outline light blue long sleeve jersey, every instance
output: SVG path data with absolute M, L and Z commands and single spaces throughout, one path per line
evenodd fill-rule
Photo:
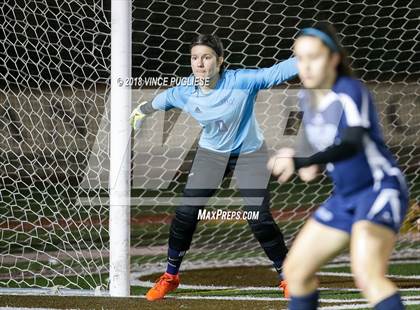
M 259 69 L 249 69 L 227 70 L 223 72 L 214 89 L 207 93 L 203 93 L 199 86 L 191 85 L 182 85 L 170 88 L 156 96 L 152 102 L 153 108 L 160 110 L 168 110 L 174 108 L 181 109 L 197 120 L 203 129 L 199 141 L 200 147 L 217 152 L 248 153 L 256 151 L 263 145 L 263 135 L 255 117 L 254 108 L 257 94 L 260 89 L 266 89 L 284 82 L 297 75 L 296 58 L 291 58 L 270 67 Z

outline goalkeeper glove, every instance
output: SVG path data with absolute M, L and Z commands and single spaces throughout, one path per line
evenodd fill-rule
M 147 104 L 147 101 L 143 101 L 134 109 L 130 116 L 129 121 L 131 127 L 135 130 L 140 128 L 142 123 L 142 122 L 146 116 L 146 114 L 142 113 L 141 108 L 141 106 Z

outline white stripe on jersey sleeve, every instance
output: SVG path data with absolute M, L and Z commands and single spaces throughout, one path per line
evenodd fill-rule
M 370 127 L 369 114 L 369 100 L 368 93 L 366 90 L 362 90 L 362 113 L 363 127 L 367 128 Z
M 356 104 L 352 98 L 347 94 L 343 93 L 339 93 L 338 95 L 343 106 L 344 111 L 346 116 L 348 126 L 351 127 L 362 126 L 360 127 L 368 128 L 370 125 L 369 118 L 368 97 L 365 91 L 363 91 L 362 96 L 362 102 L 361 113 L 360 113 Z

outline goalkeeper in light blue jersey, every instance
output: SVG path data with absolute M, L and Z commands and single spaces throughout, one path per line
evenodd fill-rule
M 270 175 L 266 167 L 268 158 L 263 136 L 254 113 L 254 106 L 258 91 L 283 83 L 297 75 L 296 60 L 292 58 L 268 68 L 254 69 L 223 70 L 223 49 L 220 39 L 211 35 L 198 35 L 191 46 L 191 66 L 193 73 L 190 79 L 208 80 L 208 85 L 196 85 L 178 86 L 168 89 L 156 96 L 152 102 L 143 103 L 132 112 L 131 125 L 136 129 L 145 116 L 157 110 L 181 109 L 196 119 L 203 128 L 199 144 L 183 195 L 186 202 L 176 208 L 175 216 L 171 224 L 169 238 L 168 263 L 166 272 L 146 295 L 148 300 L 159 300 L 179 285 L 178 273 L 184 253 L 189 249 L 198 220 L 199 210 L 203 209 L 208 200 L 215 192 L 226 174 L 233 170 L 238 188 L 245 201 L 245 211 L 259 211 L 258 219 L 248 220 L 250 228 L 279 274 L 279 285 L 287 295 L 287 287 L 281 276 L 282 265 L 287 253 L 287 249 L 282 235 L 269 210 L 270 195 L 267 189 Z
M 196 45 L 193 51 L 198 54 L 192 54 L 191 59 L 192 70 L 194 74 L 190 79 L 199 78 L 203 79 L 209 78 L 210 83 L 207 87 L 193 86 L 179 86 L 168 89 L 156 96 L 152 102 L 140 106 L 140 112 L 145 115 L 157 110 L 168 110 L 174 108 L 178 108 L 194 117 L 199 123 L 203 129 L 199 143 L 200 147 L 219 153 L 250 153 L 260 149 L 263 142 L 263 136 L 253 111 L 257 92 L 282 83 L 297 75 L 296 62 L 294 57 L 268 68 L 257 69 L 223 70 L 223 59 L 221 51 L 217 52 L 207 45 Z

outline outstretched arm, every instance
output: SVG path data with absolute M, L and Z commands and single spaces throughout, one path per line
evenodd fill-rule
M 282 83 L 295 77 L 298 73 L 296 62 L 296 58 L 291 58 L 286 60 L 267 68 L 255 69 L 245 69 L 236 71 L 240 74 L 239 81 L 240 79 L 241 84 L 246 84 L 246 86 L 251 87 L 258 89 L 266 89 L 271 87 Z

